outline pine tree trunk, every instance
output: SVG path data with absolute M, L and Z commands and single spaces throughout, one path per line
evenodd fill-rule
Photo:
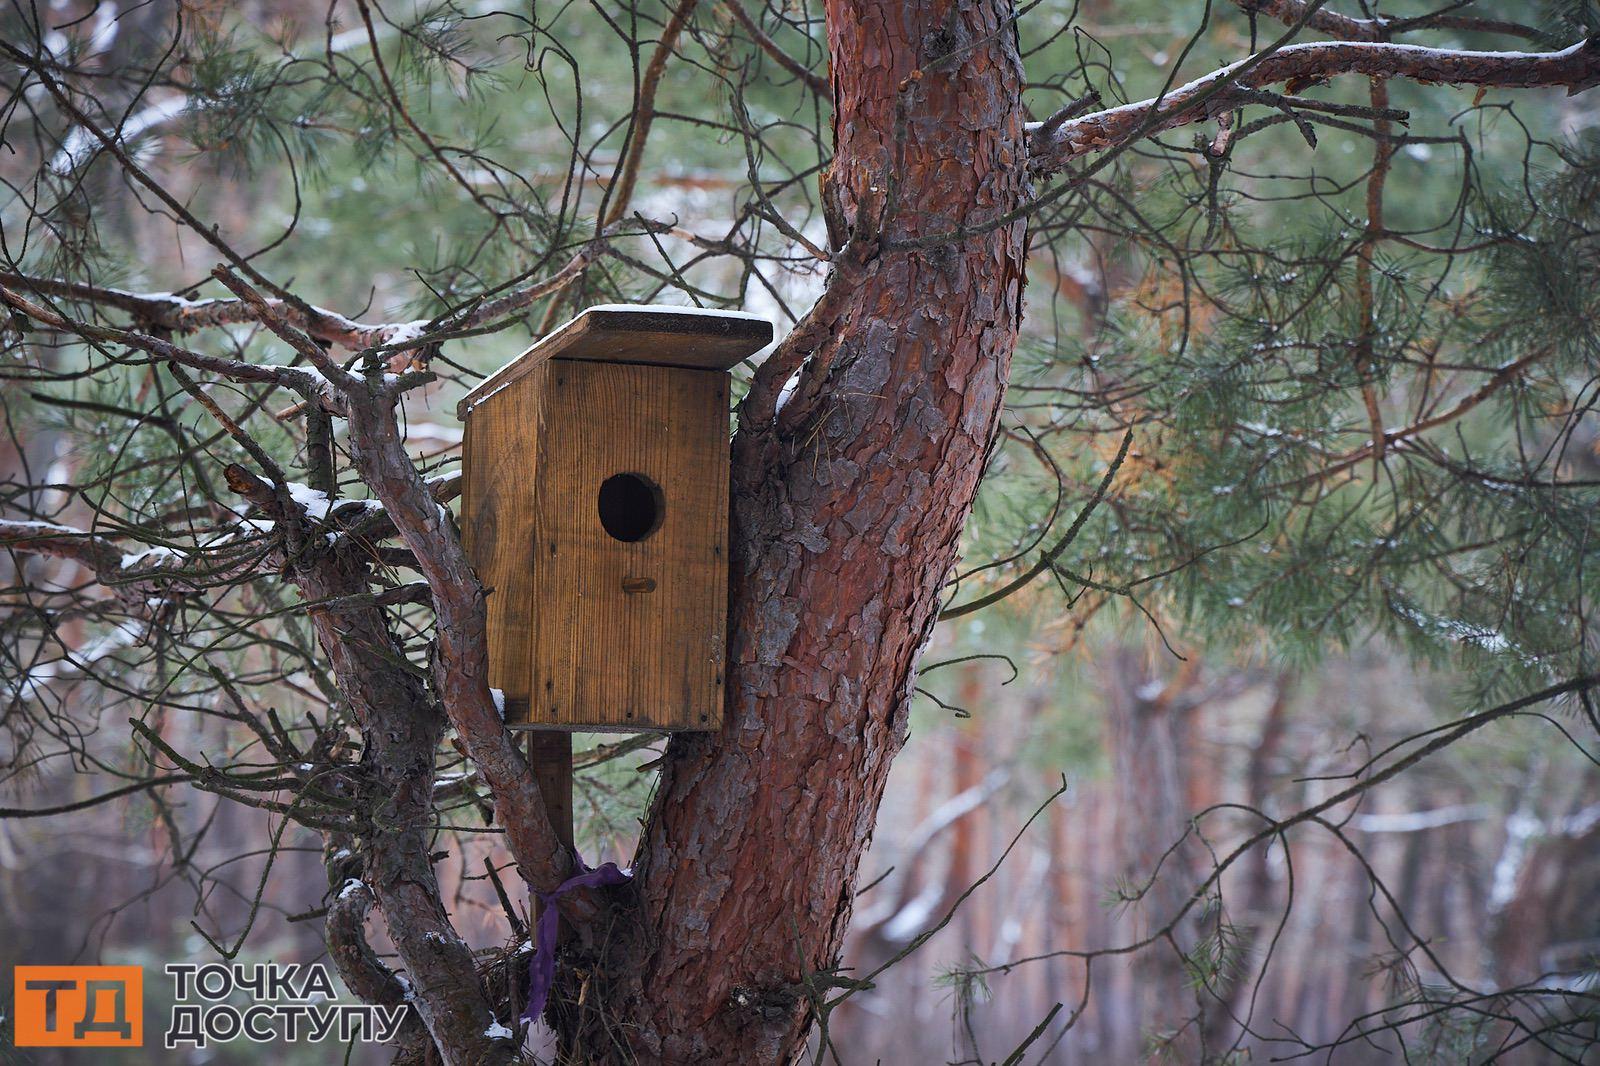
M 1021 72 L 1010 3 L 929 4 L 829 0 L 827 18 L 834 86 L 836 156 L 829 179 L 846 224 L 862 226 L 887 194 L 892 207 L 876 251 L 850 285 L 835 329 L 811 357 L 810 376 L 770 428 L 743 427 L 735 442 L 728 714 L 720 736 L 675 738 L 638 855 L 638 935 L 610 946 L 605 959 L 607 1036 L 589 1030 L 583 1054 L 620 1035 L 639 1062 L 783 1063 L 797 1055 L 810 1024 L 803 982 L 837 964 L 859 863 L 869 840 L 891 761 L 904 741 L 915 663 L 930 634 L 998 421 L 1020 317 L 1025 235 L 1021 221 L 981 228 L 1019 203 L 1026 189 Z M 909 249 L 903 242 L 942 234 L 950 238 Z

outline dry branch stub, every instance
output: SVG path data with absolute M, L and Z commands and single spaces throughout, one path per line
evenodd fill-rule
M 730 368 L 772 342 L 772 325 L 755 315 L 688 308 L 614 305 L 589 308 L 489 377 L 464 398 L 463 531 L 471 558 L 487 591 L 490 684 L 504 692 L 507 723 L 515 728 L 628 732 L 716 730 L 721 724 L 725 675 L 729 466 L 728 421 Z

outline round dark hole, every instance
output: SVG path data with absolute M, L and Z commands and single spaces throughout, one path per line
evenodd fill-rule
M 600 487 L 598 498 L 598 513 L 603 528 L 614 539 L 625 542 L 636 542 L 645 539 L 658 529 L 662 520 L 664 508 L 664 497 L 660 489 L 654 482 L 640 474 L 624 473 L 607 478 Z

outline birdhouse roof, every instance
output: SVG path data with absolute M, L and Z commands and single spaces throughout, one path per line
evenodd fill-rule
M 773 340 L 773 324 L 759 316 L 742 312 L 664 305 L 601 305 L 587 308 L 570 321 L 550 333 L 474 387 L 458 404 L 458 413 L 464 420 L 472 409 L 549 358 L 576 360 L 654 365 L 691 369 L 725 371 L 767 345 Z

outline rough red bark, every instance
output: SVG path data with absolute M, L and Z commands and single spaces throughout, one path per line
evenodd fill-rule
M 891 759 L 903 743 L 915 662 L 930 633 L 996 426 L 1019 322 L 1024 252 L 1024 227 L 1016 222 L 920 250 L 896 249 L 898 242 L 982 225 L 1020 203 L 1025 187 L 1021 69 L 1008 2 L 895 4 L 835 0 L 826 6 L 838 122 L 832 188 L 847 223 L 872 226 L 885 199 L 891 205 L 873 255 L 834 282 L 850 286 L 793 399 L 772 419 L 745 425 L 735 443 L 730 706 L 721 735 L 675 739 L 638 857 L 642 934 L 606 966 L 633 986 L 610 998 L 614 1027 L 640 1061 L 769 1063 L 792 1059 L 809 1025 L 803 981 L 835 965 L 849 915 L 858 862 L 869 840 Z

